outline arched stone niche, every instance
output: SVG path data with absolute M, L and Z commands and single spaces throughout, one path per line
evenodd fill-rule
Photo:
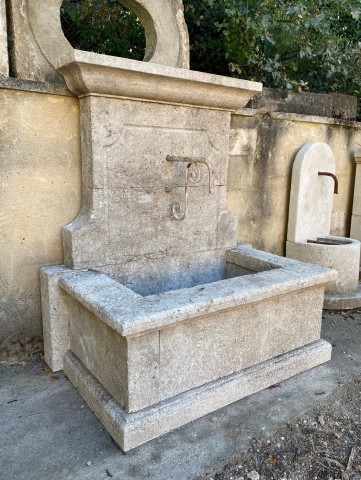
M 140 20 L 145 30 L 146 40 L 146 51 L 144 61 L 180 68 L 189 68 L 189 40 L 187 27 L 184 18 L 182 0 L 120 0 L 120 2 L 134 12 Z M 57 70 L 60 63 L 60 59 L 73 54 L 74 50 L 65 37 L 61 27 L 60 8 L 63 0 L 48 0 L 40 2 L 36 0 L 28 0 L 28 11 L 31 27 L 38 46 L 50 64 Z

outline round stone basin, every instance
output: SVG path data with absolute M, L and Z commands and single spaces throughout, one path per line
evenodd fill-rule
M 287 242 L 287 257 L 295 259 L 306 263 L 310 263 L 334 269 L 338 272 L 338 279 L 327 286 L 325 290 L 325 294 L 338 295 L 356 292 L 358 288 L 359 284 L 360 252 L 360 241 L 353 239 L 341 237 L 325 236 L 327 237 L 320 237 L 314 240 L 308 240 L 304 242 Z

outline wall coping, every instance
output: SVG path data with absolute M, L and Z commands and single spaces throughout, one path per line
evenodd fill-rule
M 357 129 L 361 129 L 361 122 L 356 121 L 346 120 L 329 117 L 325 117 L 313 115 L 279 112 L 268 112 L 267 109 L 259 109 L 243 108 L 237 110 L 233 114 L 234 116 L 257 117 L 262 117 L 266 116 L 273 119 L 279 120 L 283 120 L 293 122 L 314 123 L 330 125 L 337 125 L 343 127 L 349 127 Z
M 34 81 L 30 80 L 26 80 L 18 78 L 6 77 L 0 76 L 0 89 L 14 90 L 21 91 L 37 93 L 64 96 L 74 96 L 67 87 L 66 85 L 43 82 Z

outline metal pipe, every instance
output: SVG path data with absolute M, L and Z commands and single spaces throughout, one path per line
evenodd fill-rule
M 338 179 L 335 174 L 334 174 L 327 172 L 318 172 L 318 175 L 321 176 L 327 176 L 331 177 L 334 181 L 335 185 L 334 186 L 334 194 L 338 194 Z
M 167 155 L 165 159 L 169 162 L 179 162 L 186 163 L 187 165 L 185 173 L 185 198 L 184 209 L 183 214 L 179 202 L 175 202 L 171 205 L 173 218 L 177 220 L 183 220 L 186 218 L 188 211 L 188 193 L 189 181 L 193 183 L 198 183 L 201 179 L 201 175 L 199 167 L 199 164 L 204 164 L 207 166 L 209 178 L 209 193 L 214 193 L 214 173 L 213 168 L 211 162 L 206 159 L 202 157 L 187 157 L 173 156 Z M 195 165 L 197 169 L 197 175 L 194 174 L 194 172 L 190 172 L 190 165 Z
M 203 157 L 187 157 L 173 156 L 167 155 L 166 160 L 170 162 L 181 162 L 191 164 L 197 164 L 201 163 L 206 165 L 208 170 L 209 176 L 209 193 L 213 193 L 214 191 L 214 173 L 213 168 L 211 162 L 206 159 Z

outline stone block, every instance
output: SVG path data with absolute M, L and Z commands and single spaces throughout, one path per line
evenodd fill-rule
M 333 117 L 337 119 L 351 120 L 355 120 L 357 116 L 357 98 L 353 96 L 345 95 L 334 93 L 324 94 L 308 92 L 304 92 L 298 93 L 290 91 L 285 94 L 284 90 L 279 89 L 265 88 L 262 93 L 257 95 L 249 102 L 248 107 L 259 109 L 270 112 L 283 112 L 324 117 Z
M 70 348 L 69 331 L 69 320 L 67 296 L 63 290 L 59 288 L 59 278 L 70 271 L 65 267 L 61 265 L 59 266 L 45 267 L 41 269 L 41 295 L 43 326 L 44 348 L 44 357 L 46 362 L 54 373 L 63 369 L 63 355 Z
M 265 361 L 286 351 L 291 351 L 318 340 L 320 335 L 324 285 L 335 276 L 335 272 L 258 252 L 244 245 L 227 252 L 226 261 L 245 268 L 253 274 L 144 297 L 140 296 L 103 274 L 92 272 L 75 272 L 64 275 L 59 284 L 69 295 L 70 341 L 71 349 L 83 363 L 127 412 L 138 411 L 199 386 Z
M 355 160 L 356 164 L 356 171 L 354 187 L 354 194 L 353 201 L 352 216 L 361 216 L 361 149 L 356 149 L 354 153 Z M 353 219 L 352 222 L 353 224 Z M 359 237 L 354 237 L 357 238 Z
M 126 338 L 122 337 L 78 303 L 71 302 L 70 327 L 70 339 L 71 349 L 83 363 L 104 386 L 126 411 L 137 411 L 201 385 L 279 355 L 285 351 L 290 351 L 319 339 L 320 333 L 320 318 L 319 314 L 323 300 L 323 288 L 298 292 L 294 294 L 248 306 L 241 307 L 181 323 L 166 329 L 147 332 L 140 336 Z M 137 308 L 135 300 L 132 308 Z M 223 357 L 220 363 L 219 353 Z
M 28 12 L 29 0 L 11 0 L 7 2 L 8 12 L 8 17 L 10 20 L 10 39 L 10 51 L 9 51 L 13 73 L 14 76 L 24 79 L 54 83 L 64 83 L 64 79 L 50 64 L 42 52 L 34 36 L 30 22 Z
M 187 27 L 184 20 L 182 0 L 122 0 L 122 3 L 137 15 L 145 29 L 146 43 L 145 61 L 161 65 L 189 69 L 189 41 Z M 37 44 L 37 48 L 55 69 L 58 69 L 61 57 L 71 54 L 73 49 L 63 34 L 60 19 L 60 11 L 62 0 L 49 0 L 40 4 L 37 0 L 27 0 L 23 4 L 27 22 L 30 22 Z
M 9 69 L 8 48 L 7 24 L 6 5 L 6 0 L 0 0 L 0 75 L 8 77 L 9 73 Z
M 64 368 L 67 375 L 88 404 L 123 451 L 128 451 L 138 446 L 173 430 L 183 425 L 245 397 L 330 360 L 331 356 L 331 345 L 324 341 L 320 340 L 291 352 L 285 353 L 275 358 L 237 373 L 235 373 L 182 394 L 162 403 L 139 412 L 126 413 L 119 404 L 84 366 L 74 354 L 69 351 L 65 356 L 65 363 Z
M 352 215 L 351 224 L 351 228 L 350 235 L 351 237 L 361 241 L 361 215 Z
M 334 180 L 326 176 L 320 176 L 319 172 L 335 174 L 335 159 L 331 149 L 326 143 L 318 142 L 312 142 L 303 146 L 297 155 L 293 166 L 292 177 L 291 192 L 289 206 L 289 214 L 287 239 L 291 242 L 306 242 L 309 240 L 317 240 L 318 237 L 326 236 L 330 234 L 333 197 L 335 186 Z
M 227 211 L 226 185 L 228 154 L 229 112 L 143 102 L 136 105 L 128 100 L 99 97 L 89 97 L 81 100 L 83 168 L 83 208 L 77 220 L 64 229 L 65 264 L 72 268 L 93 268 L 126 279 L 125 283 L 137 284 L 140 277 L 158 276 L 158 283 L 163 282 L 167 272 L 175 268 L 183 278 L 189 270 L 186 265 L 197 252 L 202 256 L 207 251 L 210 256 L 223 255 L 224 248 L 236 246 L 236 220 Z M 167 155 L 186 157 L 205 158 L 211 165 L 211 180 L 206 165 L 193 166 L 192 175 L 188 173 L 187 163 L 166 161 Z M 172 206 L 178 202 L 182 213 L 188 209 L 185 219 L 179 222 L 172 216 Z M 210 181 L 215 187 L 210 194 Z M 175 258 L 180 262 L 177 268 Z M 160 259 L 155 266 L 155 258 Z M 174 283 L 175 277 L 169 282 Z M 156 278 L 150 283 L 156 283 Z

